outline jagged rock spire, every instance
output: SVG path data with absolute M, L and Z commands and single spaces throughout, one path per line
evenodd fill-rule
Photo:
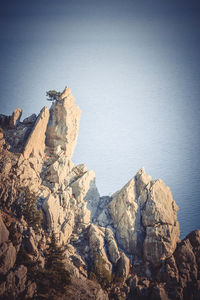
M 51 152 L 57 152 L 58 148 L 63 150 L 68 159 L 71 159 L 72 157 L 77 140 L 78 135 L 81 112 L 80 108 L 75 104 L 70 88 L 66 88 L 59 98 L 59 100 L 52 104 L 50 111 L 50 117 L 46 133 L 46 144 L 49 148 Z

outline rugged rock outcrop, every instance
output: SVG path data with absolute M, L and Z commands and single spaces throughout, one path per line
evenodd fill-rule
M 66 88 L 60 97 L 59 101 L 56 101 L 52 106 L 50 112 L 50 117 L 48 126 L 46 134 L 46 145 L 50 148 L 52 152 L 56 152 L 58 147 L 63 150 L 67 158 L 71 159 L 77 140 L 81 112 L 78 106 L 74 102 L 74 97 L 73 97 L 70 89 Z
M 49 119 L 49 111 L 48 107 L 44 107 L 37 118 L 31 133 L 30 134 L 27 140 L 24 148 L 23 155 L 25 159 L 30 157 L 31 156 L 35 158 L 44 156 L 45 142 L 45 135 L 47 126 Z
M 0 231 L 0 298 L 5 299 L 43 299 L 48 296 L 44 286 L 49 288 L 52 299 L 148 299 L 195 300 L 199 299 L 200 283 L 200 232 L 196 231 L 187 236 L 181 243 L 179 239 L 179 224 L 177 218 L 177 206 L 169 189 L 162 180 L 154 180 L 142 169 L 120 190 L 110 196 L 100 197 L 95 181 L 95 173 L 83 164 L 73 166 L 72 157 L 77 140 L 81 111 L 75 103 L 70 89 L 66 88 L 58 100 L 53 103 L 50 110 L 45 106 L 38 116 L 34 114 L 20 122 L 22 110 L 17 108 L 11 116 L 0 115 L 0 192 L 1 200 Z M 53 238 L 52 231 L 55 235 L 59 247 L 65 246 L 64 266 L 71 274 L 71 283 L 66 290 L 54 291 L 48 284 L 50 274 L 48 270 L 50 248 Z M 41 211 L 43 216 L 42 227 L 39 214 L 29 216 L 35 198 L 37 209 Z M 27 207 L 22 209 L 27 187 L 33 194 L 29 194 L 30 208 L 26 198 Z M 45 284 L 41 286 L 40 278 L 46 278 Z
M 148 261 L 155 265 L 160 264 L 162 260 L 166 259 L 166 258 L 171 256 L 174 251 L 179 240 L 179 225 L 177 219 L 177 212 L 178 208 L 172 197 L 170 190 L 164 183 L 161 179 L 156 181 L 152 182 L 151 186 L 148 190 L 148 194 L 146 203 L 144 208 L 142 212 L 142 221 L 144 226 L 146 230 L 146 234 L 144 242 L 144 258 Z

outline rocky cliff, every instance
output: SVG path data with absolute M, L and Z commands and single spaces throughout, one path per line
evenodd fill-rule
M 38 116 L 34 114 L 20 122 L 22 110 L 17 108 L 11 116 L 0 115 L 0 190 L 1 200 L 0 229 L 0 298 L 5 299 L 139 299 L 200 299 L 200 231 L 194 231 L 181 242 L 179 238 L 179 224 L 177 218 L 178 208 L 169 189 L 162 180 L 154 180 L 142 169 L 120 190 L 110 196 L 100 197 L 95 181 L 95 173 L 83 164 L 73 166 L 72 157 L 77 139 L 81 112 L 75 102 L 70 89 L 66 88 L 57 101 L 53 102 L 51 108 L 44 107 Z M 48 286 L 48 293 L 41 284 L 42 280 L 49 280 L 48 266 L 53 235 L 56 239 L 58 249 L 64 249 L 63 263 L 71 279 L 64 290 L 53 285 Z

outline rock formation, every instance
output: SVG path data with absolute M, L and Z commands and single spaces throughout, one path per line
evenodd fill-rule
M 1 198 L 0 231 L 0 298 L 5 299 L 43 299 L 48 296 L 38 279 L 41 275 L 48 281 L 49 276 L 47 268 L 50 242 L 53 238 L 51 234 L 55 234 L 58 245 L 65 247 L 65 268 L 71 273 L 71 282 L 65 290 L 55 292 L 52 286 L 48 288 L 53 299 L 159 299 L 195 300 L 199 299 L 200 293 L 199 275 L 200 269 L 200 231 L 196 231 L 187 236 L 183 241 L 179 241 L 179 224 L 177 218 L 177 206 L 168 187 L 160 179 L 155 181 L 147 174 L 143 168 L 120 190 L 110 196 L 100 197 L 95 181 L 95 174 L 93 170 L 88 170 L 84 164 L 74 165 L 71 158 L 77 141 L 81 111 L 75 103 L 70 89 L 66 88 L 57 101 L 53 102 L 50 111 L 46 106 L 42 109 L 38 117 L 34 114 L 20 122 L 21 110 L 17 108 L 11 116 L 0 115 L 0 192 Z M 31 205 L 38 206 L 34 217 L 30 214 L 29 205 L 23 207 L 24 199 L 29 199 Z M 41 215 L 41 211 L 43 218 L 41 227 Z M 27 186 L 29 191 L 27 195 Z

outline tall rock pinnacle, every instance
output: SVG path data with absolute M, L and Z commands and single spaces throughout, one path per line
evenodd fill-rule
M 51 152 L 57 152 L 59 147 L 62 151 L 63 150 L 68 159 L 71 159 L 77 140 L 81 111 L 79 107 L 75 103 L 70 88 L 66 88 L 60 97 L 58 101 L 53 104 L 50 110 L 50 116 L 49 123 L 47 128 L 46 137 L 46 145 L 50 148 Z

